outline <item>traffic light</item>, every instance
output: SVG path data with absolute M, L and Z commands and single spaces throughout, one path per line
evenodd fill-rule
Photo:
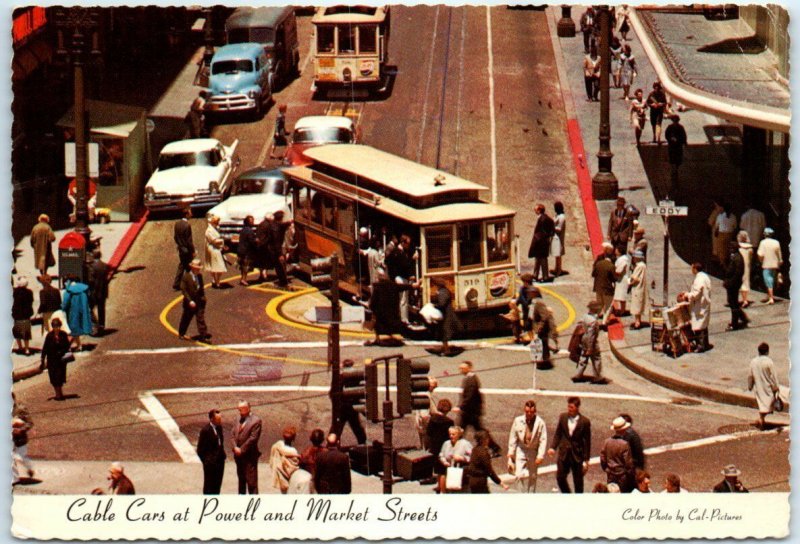
M 372 362 L 368 362 L 363 369 L 347 368 L 342 369 L 340 376 L 342 386 L 341 401 L 342 405 L 350 405 L 357 411 L 364 413 L 368 419 L 374 422 L 379 420 L 378 405 L 378 372 L 377 365 Z
M 333 259 L 329 258 L 316 258 L 311 260 L 311 283 L 317 285 L 330 284 L 332 280 Z
M 410 413 L 414 410 L 429 409 L 430 405 L 429 386 L 429 379 L 427 374 L 431 365 L 426 361 L 412 360 L 401 358 L 397 362 L 397 397 L 398 413 L 402 415 Z

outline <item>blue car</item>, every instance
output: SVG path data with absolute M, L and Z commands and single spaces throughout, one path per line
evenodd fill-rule
M 211 60 L 208 93 L 205 106 L 205 112 L 211 115 L 238 112 L 253 112 L 257 117 L 261 115 L 271 99 L 271 91 L 269 83 L 270 62 L 263 45 L 256 43 L 240 43 L 226 45 L 218 49 Z

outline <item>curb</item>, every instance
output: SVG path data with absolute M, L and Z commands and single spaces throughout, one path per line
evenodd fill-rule
M 14 383 L 40 374 L 44 371 L 37 365 L 21 370 L 12 372 L 12 382 Z
M 108 275 L 109 279 L 114 275 L 138 236 L 147 220 L 149 215 L 149 210 L 146 209 L 138 220 L 131 225 L 121 239 L 108 263 Z

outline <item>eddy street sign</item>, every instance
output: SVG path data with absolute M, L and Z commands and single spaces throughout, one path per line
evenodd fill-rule
M 669 200 L 663 200 L 659 202 L 658 206 L 646 206 L 646 214 L 651 215 L 658 215 L 668 217 L 673 217 L 688 216 L 688 206 L 675 206 L 674 202 Z

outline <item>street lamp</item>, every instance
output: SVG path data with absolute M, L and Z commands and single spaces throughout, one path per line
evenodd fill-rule
M 576 25 L 572 18 L 571 13 L 572 6 L 568 5 L 562 5 L 561 7 L 562 15 L 557 24 L 557 37 L 575 37 L 576 33 Z
M 592 181 L 592 190 L 593 198 L 597 200 L 612 200 L 618 197 L 618 181 L 612 170 L 612 162 L 613 154 L 610 149 L 610 92 L 609 85 L 610 63 L 610 41 L 611 35 L 610 12 L 608 5 L 597 6 L 596 10 L 599 14 L 600 26 L 600 57 L 601 61 L 600 80 L 601 93 L 599 139 L 600 146 L 597 154 L 598 162 L 598 170 Z
M 90 242 L 91 230 L 89 230 L 87 153 L 88 127 L 85 99 L 84 70 L 88 41 L 91 40 L 91 56 L 95 59 L 99 58 L 98 38 L 99 14 L 96 9 L 77 7 L 54 7 L 54 22 L 57 29 L 58 47 L 57 54 L 63 61 L 72 63 L 74 74 L 74 82 L 75 156 L 76 190 L 75 231 L 84 237 L 87 249 L 91 247 Z M 65 35 L 69 35 L 71 49 L 65 47 Z

